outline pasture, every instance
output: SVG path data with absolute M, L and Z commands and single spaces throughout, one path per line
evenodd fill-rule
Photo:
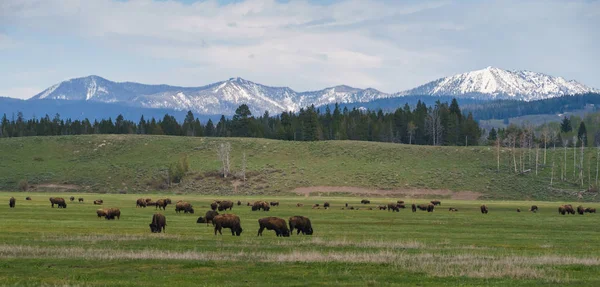
M 120 194 L 0 192 L 0 284 L 11 286 L 67 285 L 90 286 L 229 286 L 278 285 L 303 286 L 315 285 L 343 286 L 549 286 L 553 285 L 600 286 L 600 214 L 558 215 L 557 208 L 563 202 L 486 201 L 490 214 L 484 215 L 478 210 L 483 201 L 467 201 L 445 200 L 431 213 L 410 211 L 410 203 L 426 203 L 429 199 L 407 199 L 407 209 L 395 212 L 377 210 L 377 205 L 390 203 L 402 198 L 371 198 L 371 205 L 361 205 L 359 197 L 329 196 L 215 196 L 183 194 Z M 214 236 L 213 227 L 195 223 L 196 219 L 204 214 L 214 199 L 241 200 L 243 205 L 234 207 L 232 213 L 239 215 L 244 230 L 240 237 L 233 237 L 227 228 L 223 230 L 223 236 Z M 286 238 L 276 237 L 274 231 L 266 231 L 262 237 L 257 237 L 258 218 L 275 216 L 287 219 L 294 215 L 303 215 L 311 219 L 315 233 L 311 236 L 296 235 Z M 167 219 L 166 233 L 151 234 L 148 224 L 156 211 L 154 207 L 136 208 L 135 201 L 139 197 L 156 199 L 169 197 L 174 202 L 163 212 Z M 69 202 L 66 209 L 51 208 L 48 198 L 57 195 L 67 200 L 71 195 L 85 198 L 85 203 Z M 121 220 L 110 221 L 96 216 L 95 210 L 101 207 L 117 207 L 121 209 Z M 279 201 L 280 205 L 267 212 L 259 211 L 253 212 L 245 204 L 256 200 Z M 194 204 L 195 214 L 176 214 L 173 203 L 180 199 Z M 311 208 L 312 204 L 327 201 L 333 206 L 328 210 Z M 12 195 L 16 198 L 16 208 L 10 209 L 7 202 Z M 535 214 L 527 211 L 533 203 L 541 209 Z M 361 209 L 357 210 L 341 210 L 345 203 Z M 104 199 L 103 206 L 92 205 L 93 199 Z M 587 207 L 599 207 L 594 203 L 582 203 Z M 448 212 L 449 207 L 457 208 L 459 212 Z M 296 207 L 296 203 L 303 203 L 304 207 Z

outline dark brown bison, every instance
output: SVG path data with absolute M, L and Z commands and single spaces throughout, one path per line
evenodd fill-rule
M 52 197 L 49 199 L 51 203 L 51 205 L 53 208 L 55 204 L 58 205 L 58 208 L 65 208 L 68 206 L 63 198 L 54 198 Z
M 386 210 L 387 208 L 388 207 L 384 205 L 380 205 L 378 206 L 379 210 Z
M 119 208 L 109 208 L 106 212 L 105 218 L 108 220 L 114 220 L 115 218 L 120 219 L 120 217 L 121 213 Z
M 399 212 L 400 210 L 400 205 L 402 204 L 394 203 L 389 203 L 387 206 L 388 211 L 394 211 Z
M 13 197 L 12 196 L 9 200 L 9 206 L 10 208 L 14 208 L 15 206 L 16 199 Z
M 234 205 L 232 201 L 221 201 L 219 204 L 218 209 L 219 211 L 223 211 L 229 209 L 231 211 Z
M 93 203 L 95 205 L 101 205 L 103 204 L 103 200 L 101 199 L 97 199 L 99 200 L 94 200 Z
M 482 214 L 487 214 L 488 212 L 488 207 L 484 204 L 480 206 L 480 210 Z
M 330 208 L 330 203 L 329 202 L 325 202 L 323 205 L 324 208 L 326 209 Z
M 441 201 L 437 200 L 433 200 L 429 202 L 436 206 L 439 205 L 441 206 Z
M 345 207 L 348 207 L 348 203 L 345 203 Z
M 420 204 L 416 206 L 418 207 L 417 208 L 422 211 L 427 211 L 429 206 L 429 204 Z
M 105 217 L 107 213 L 108 209 L 97 209 L 96 211 L 98 218 L 103 217 Z
M 145 202 L 149 203 L 147 202 L 152 202 L 152 199 L 151 198 L 147 198 L 146 197 Z
M 585 212 L 588 213 L 596 213 L 596 209 L 594 208 L 585 208 Z
M 581 215 L 584 215 L 585 211 L 585 208 L 584 207 L 580 205 L 580 206 L 577 207 L 577 213 Z
M 399 204 L 403 204 L 406 203 L 402 200 L 398 200 L 397 203 Z
M 574 215 L 575 214 L 575 210 L 571 204 L 568 204 L 564 205 L 564 206 L 566 213 Z
M 147 205 L 147 201 L 145 199 L 141 198 L 139 198 L 138 200 L 137 198 L 136 204 L 136 208 L 139 207 L 145 208 Z
M 152 233 L 157 233 L 166 232 L 166 218 L 163 214 L 157 213 L 156 212 L 153 216 L 152 221 L 149 225 L 150 229 Z
M 298 207 L 302 207 L 305 205 L 301 203 L 297 203 L 296 206 Z
M 520 208 L 517 208 L 517 211 L 518 213 L 521 212 Z
M 315 204 L 311 207 L 314 209 L 320 207 L 320 204 L 316 203 L 318 204 Z
M 310 219 L 306 217 L 302 216 L 293 216 L 289 218 L 289 224 L 290 234 L 292 234 L 295 228 L 296 230 L 297 228 L 297 235 L 301 232 L 305 235 L 311 235 L 313 234 L 313 230 Z
M 457 212 L 458 210 L 458 209 L 451 207 L 449 209 L 450 212 Z
M 26 197 L 26 200 L 32 200 L 31 197 Z
M 238 206 L 241 206 L 242 202 L 241 204 L 241 201 L 238 200 L 237 203 Z
M 276 236 L 289 237 L 290 235 L 290 231 L 284 219 L 276 217 L 268 217 L 257 220 L 260 226 L 258 231 L 257 236 L 262 236 L 263 231 L 264 229 L 271 230 L 275 230 Z
M 73 196 L 72 197 L 71 195 L 70 200 L 72 203 L 75 199 L 75 197 Z
M 279 206 L 279 202 L 277 201 L 273 202 L 270 202 L 270 205 L 273 206 Z
M 220 214 L 218 212 L 213 210 L 208 210 L 210 211 L 207 211 L 204 217 L 200 217 L 197 219 L 197 223 L 205 223 L 208 225 L 209 221 L 210 222 L 212 223 L 214 218 L 215 217 Z
M 148 201 L 150 202 L 146 202 L 146 206 L 155 206 L 156 209 L 157 203 L 153 201 Z
M 232 235 L 239 236 L 243 230 L 240 223 L 240 219 L 237 215 L 229 214 L 222 215 L 218 215 L 213 218 L 213 225 L 215 229 L 215 235 L 217 235 L 217 230 L 222 236 L 221 228 L 230 228 Z
M 176 213 L 181 213 L 179 212 L 184 211 L 184 213 L 187 213 L 194 214 L 194 210 L 191 204 L 187 202 L 181 201 L 179 202 L 177 202 L 176 205 L 175 209 Z
M 84 202 L 84 198 L 78 198 L 78 202 L 80 203 Z
M 256 201 L 252 206 L 252 211 L 257 211 L 259 210 L 268 211 L 270 210 L 270 206 L 269 203 L 262 201 Z
M 530 209 L 528 210 L 534 213 L 536 213 L 538 210 L 539 209 L 537 205 L 532 205 Z
M 361 204 L 370 204 L 370 200 L 363 199 L 362 201 L 361 199 Z
M 564 215 L 566 214 L 566 209 L 564 205 L 560 205 L 562 206 L 559 206 L 558 210 L 559 214 Z
M 412 211 L 412 212 L 416 212 L 417 210 L 417 208 L 415 204 L 413 203 L 411 207 Z
M 210 204 L 210 206 L 211 210 L 216 211 L 219 205 L 217 204 L 219 203 L 214 202 Z
M 166 207 L 171 203 L 170 199 L 160 199 L 158 200 L 157 200 L 155 205 L 155 209 L 161 209 L 166 210 Z

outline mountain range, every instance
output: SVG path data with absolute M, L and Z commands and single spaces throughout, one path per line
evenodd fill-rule
M 240 78 L 235 78 L 199 87 L 183 87 L 164 85 L 149 85 L 131 82 L 114 82 L 98 76 L 91 76 L 64 81 L 53 86 L 32 97 L 23 104 L 45 103 L 49 101 L 65 103 L 80 102 L 92 106 L 96 104 L 114 104 L 116 115 L 124 108 L 172 110 L 180 112 L 190 110 L 196 114 L 207 115 L 232 115 L 240 104 L 247 104 L 254 114 L 261 114 L 266 110 L 272 114 L 287 111 L 297 111 L 301 108 L 312 105 L 321 106 L 337 103 L 347 104 L 354 103 L 387 102 L 381 99 L 398 99 L 420 96 L 425 97 L 455 97 L 459 99 L 471 99 L 481 101 L 500 99 L 513 99 L 521 101 L 529 101 L 569 95 L 600 92 L 575 81 L 528 71 L 510 71 L 492 67 L 439 79 L 409 90 L 396 93 L 385 93 L 372 88 L 362 89 L 342 85 L 315 91 L 298 92 L 286 87 L 270 87 Z

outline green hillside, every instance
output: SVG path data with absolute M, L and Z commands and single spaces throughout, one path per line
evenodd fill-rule
M 585 188 L 580 185 L 558 180 L 563 152 L 557 149 L 554 185 L 550 188 L 552 153 L 547 153 L 547 166 L 535 174 L 535 150 L 531 154 L 531 166 L 528 155 L 523 159 L 525 168 L 532 171 L 522 175 L 514 173 L 510 149 L 501 149 L 501 172 L 496 171 L 496 149 L 492 147 L 437 147 L 349 141 L 298 142 L 243 138 L 208 138 L 119 135 L 96 135 L 87 136 L 35 137 L 0 139 L 0 190 L 18 191 L 20 181 L 27 180 L 30 189 L 37 191 L 52 190 L 88 192 L 103 192 L 152 193 L 159 192 L 213 194 L 273 195 L 294 193 L 298 187 L 307 187 L 302 192 L 322 192 L 351 191 L 357 194 L 368 193 L 373 196 L 398 193 L 414 197 L 457 198 L 548 200 L 577 199 L 576 193 L 587 189 L 589 176 L 591 182 L 595 181 L 595 150 L 588 149 L 584 163 Z M 225 142 L 231 143 L 231 168 L 233 174 L 241 172 L 243 152 L 247 159 L 246 182 L 234 176 L 223 178 L 219 175 L 220 164 L 216 147 Z M 166 177 L 168 166 L 177 162 L 187 155 L 190 168 L 182 182 L 163 189 L 161 178 Z M 573 150 L 567 153 L 567 173 L 569 180 L 573 182 Z M 584 192 L 582 200 L 597 201 L 596 193 Z

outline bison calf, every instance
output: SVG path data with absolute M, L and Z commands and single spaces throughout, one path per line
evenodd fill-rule
M 208 210 L 210 211 L 207 211 L 204 217 L 200 217 L 197 219 L 197 223 L 205 223 L 208 225 L 209 221 L 210 222 L 212 223 L 214 218 L 219 214 L 218 212 L 213 210 Z

